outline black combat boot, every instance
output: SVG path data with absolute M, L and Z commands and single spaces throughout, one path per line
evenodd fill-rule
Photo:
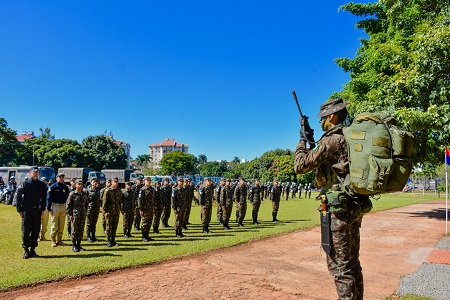
M 93 241 L 91 233 L 87 233 L 88 241 L 88 242 L 92 243 Z
M 31 247 L 30 252 L 30 257 L 33 258 L 37 258 L 40 256 L 35 252 L 35 248 L 33 247 Z
M 112 238 L 107 237 L 107 247 L 113 247 L 113 245 L 111 239 Z
M 75 242 L 72 242 L 72 251 L 75 252 L 79 252 L 80 250 Z
M 142 230 L 142 240 L 143 242 L 147 242 L 149 241 L 148 234 L 147 232 Z
M 130 238 L 135 237 L 131 234 L 131 230 L 129 230 L 128 233 L 128 237 Z
M 93 230 L 92 233 L 92 240 L 93 242 L 97 242 L 98 241 L 95 235 L 95 230 Z
M 28 248 L 24 248 L 24 252 L 23 259 L 27 259 L 31 257 L 30 254 L 29 250 Z
M 85 249 L 81 247 L 81 241 L 80 241 L 78 242 L 77 243 L 77 247 L 79 250 L 80 251 L 85 251 Z

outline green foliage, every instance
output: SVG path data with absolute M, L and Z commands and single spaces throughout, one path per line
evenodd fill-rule
M 401 126 L 415 134 L 418 150 L 414 158 L 419 162 L 437 163 L 441 160 L 443 145 L 450 143 L 450 101 L 450 66 L 449 62 L 450 52 L 450 6 L 446 0 L 420 0 L 413 1 L 391 0 L 382 0 L 377 3 L 361 4 L 349 3 L 339 8 L 366 19 L 357 22 L 356 26 L 362 29 L 369 35 L 369 39 L 362 39 L 360 47 L 354 59 L 344 58 L 336 59 L 337 64 L 346 72 L 350 72 L 351 79 L 345 86 L 340 95 L 351 103 L 349 110 L 351 115 L 366 111 L 372 112 L 384 110 L 396 116 Z
M 204 163 L 198 167 L 198 172 L 199 170 L 200 175 L 207 176 L 222 176 L 224 172 L 228 171 L 227 165 L 225 161 L 221 161 L 220 163 L 218 162 L 208 162 Z
M 195 174 L 196 168 L 195 164 L 197 159 L 194 155 L 181 152 L 182 151 L 175 151 L 166 154 L 163 156 L 160 163 L 162 168 L 162 173 L 168 175 L 172 174 L 176 176 L 178 175 L 191 174 Z
M 0 118 L 0 154 L 1 152 L 0 161 L 0 165 L 7 165 L 12 161 L 15 156 L 14 150 L 20 146 L 16 138 L 16 132 L 8 127 L 8 123 L 4 118 Z
M 22 286 L 30 285 L 51 280 L 97 273 L 128 267 L 144 265 L 186 255 L 194 254 L 245 243 L 253 240 L 319 225 L 319 221 L 317 209 L 318 202 L 313 200 L 317 194 L 313 193 L 311 199 L 294 199 L 281 202 L 278 217 L 282 222 L 278 223 L 272 223 L 272 201 L 262 201 L 259 214 L 261 225 L 251 225 L 252 215 L 248 210 L 244 222 L 247 226 L 240 228 L 234 227 L 226 232 L 215 221 L 211 223 L 211 233 L 207 235 L 202 233 L 202 227 L 200 217 L 200 206 L 192 205 L 189 230 L 184 234 L 188 236 L 184 239 L 179 239 L 174 236 L 173 228 L 160 228 L 161 234 L 153 236 L 154 241 L 147 243 L 142 242 L 140 233 L 136 233 L 134 238 L 124 239 L 122 229 L 122 216 L 118 225 L 117 236 L 118 247 L 106 248 L 106 241 L 100 219 L 97 224 L 98 242 L 89 244 L 83 237 L 82 245 L 87 251 L 76 253 L 72 252 L 70 246 L 52 248 L 49 241 L 40 242 L 36 250 L 42 258 L 25 260 L 21 258 L 23 251 L 21 244 L 20 217 L 13 206 L 0 205 L 0 226 L 3 230 L 0 246 L 0 261 L 4 262 L 2 266 L 2 276 L 0 276 L 0 290 Z M 383 195 L 380 200 L 374 202 L 373 212 L 422 202 L 436 198 L 427 196 L 424 198 L 409 194 Z M 173 224 L 173 213 L 168 223 Z M 66 227 L 62 238 L 67 238 Z M 63 241 L 70 244 L 68 239 Z
M 116 144 L 113 139 L 107 136 L 103 135 L 98 135 L 96 136 L 90 136 L 86 138 L 82 141 L 81 146 L 83 150 L 84 167 L 90 167 L 96 170 L 109 169 L 125 169 L 127 166 L 127 158 L 124 149 L 120 146 Z
M 204 154 L 200 154 L 198 157 L 198 163 L 201 164 L 205 164 L 207 161 L 207 156 Z

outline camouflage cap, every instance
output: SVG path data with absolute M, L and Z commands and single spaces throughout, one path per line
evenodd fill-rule
M 82 179 L 78 179 L 75 181 L 78 185 L 79 184 L 83 185 L 83 180 Z
M 334 99 L 331 99 L 327 101 L 320 106 L 320 111 L 318 115 L 321 118 L 330 115 L 339 111 L 345 108 L 349 103 L 345 102 L 343 102 L 342 98 L 338 98 Z

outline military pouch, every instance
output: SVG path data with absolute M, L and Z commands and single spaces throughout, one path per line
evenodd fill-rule
M 361 209 L 364 214 L 369 213 L 373 207 L 371 200 L 369 198 L 365 198 L 367 199 L 364 199 L 364 201 L 362 201 L 361 205 Z
M 343 213 L 347 211 L 348 210 L 348 206 L 347 197 L 345 193 L 339 192 L 339 193 L 329 191 L 326 195 L 330 208 L 330 212 L 333 213 Z

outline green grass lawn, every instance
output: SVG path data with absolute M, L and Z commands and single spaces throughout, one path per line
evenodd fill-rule
M 235 222 L 230 222 L 231 230 L 225 231 L 218 224 L 216 216 L 216 207 L 214 207 L 210 234 L 203 234 L 200 219 L 200 210 L 199 206 L 193 206 L 190 218 L 191 224 L 185 232 L 186 237 L 181 239 L 175 237 L 174 228 L 160 229 L 161 235 L 149 234 L 155 240 L 145 243 L 141 241 L 141 234 L 132 232 L 135 238 L 123 239 L 122 222 L 119 223 L 117 241 L 120 246 L 111 248 L 106 247 L 106 239 L 101 228 L 101 216 L 99 220 L 97 228 L 99 242 L 89 243 L 84 239 L 82 245 L 87 251 L 75 253 L 71 251 L 71 246 L 51 248 L 50 241 L 39 242 L 36 251 L 42 258 L 24 260 L 22 258 L 20 218 L 14 207 L 0 204 L 0 224 L 2 231 L 0 242 L 0 265 L 1 269 L 0 284 L 0 290 L 4 290 L 67 277 L 77 277 L 82 275 L 99 273 L 111 270 L 148 264 L 171 258 L 198 253 L 248 242 L 252 240 L 319 225 L 319 216 L 317 210 L 319 203 L 313 199 L 301 199 L 281 200 L 278 218 L 280 223 L 273 223 L 271 215 L 271 202 L 267 200 L 262 202 L 259 215 L 260 225 L 251 225 L 251 204 L 249 203 L 244 223 L 245 227 L 237 227 Z M 397 194 L 399 195 L 383 195 L 380 200 L 374 202 L 374 212 L 408 205 L 435 199 L 434 195 Z M 63 242 L 70 243 L 65 233 Z M 168 223 L 173 226 L 173 216 Z M 49 238 L 50 224 L 46 237 Z M 235 211 L 233 206 L 233 217 Z M 230 221 L 236 219 L 232 217 Z

